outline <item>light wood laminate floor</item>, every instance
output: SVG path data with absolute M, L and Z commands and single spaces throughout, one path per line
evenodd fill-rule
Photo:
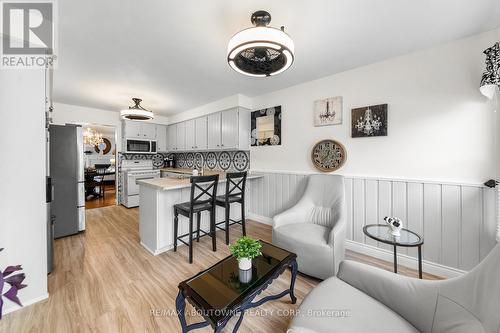
M 194 245 L 194 264 L 187 263 L 187 247 L 181 246 L 177 253 L 170 251 L 155 257 L 140 246 L 138 232 L 138 209 L 127 209 L 121 206 L 111 206 L 87 211 L 87 231 L 79 235 L 59 239 L 55 243 L 55 270 L 49 277 L 49 298 L 43 301 L 4 316 L 0 323 L 0 332 L 180 332 L 180 326 L 175 311 L 175 299 L 179 282 L 214 264 L 229 254 L 228 248 L 224 243 L 222 232 L 218 232 L 218 252 L 212 252 L 210 239 L 206 236 Z M 291 318 L 291 312 L 296 309 L 306 295 L 320 281 L 299 274 L 294 290 L 298 300 L 296 305 L 291 304 L 289 297 L 266 303 L 245 316 L 239 332 L 285 332 Z M 249 221 L 247 225 L 248 234 L 253 237 L 271 241 L 271 226 Z M 275 294 L 288 288 L 291 274 L 287 270 L 280 278 L 274 281 L 262 295 Z M 348 251 L 347 257 L 391 270 L 392 264 Z M 231 242 L 240 235 L 240 228 L 233 226 L 231 230 Z M 416 276 L 416 271 L 401 268 L 401 274 Z M 234 317 L 226 327 L 225 332 L 231 332 L 235 322 Z M 187 323 L 198 321 L 202 318 L 193 313 Z M 209 327 L 194 332 L 211 332 Z M 187 315 L 193 309 L 187 305 Z M 436 278 L 427 274 L 425 278 Z M 28 275 L 26 283 L 31 279 Z

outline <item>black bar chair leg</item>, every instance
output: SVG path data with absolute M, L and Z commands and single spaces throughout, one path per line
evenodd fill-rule
M 241 214 L 242 232 L 243 236 L 246 236 L 246 225 L 245 210 L 245 206 L 244 201 L 242 201 L 241 206 Z
M 189 263 L 192 263 L 193 255 L 193 214 L 191 213 L 189 217 Z
M 197 214 L 197 237 L 196 241 L 199 242 L 200 234 L 200 228 L 201 214 L 199 211 Z
M 177 210 L 175 210 L 174 225 L 174 252 L 178 251 L 177 250 L 177 246 L 178 230 L 178 214 Z
M 216 231 L 215 220 L 216 212 L 216 208 L 214 205 L 214 207 L 210 212 L 210 228 L 212 239 L 212 248 L 215 253 L 216 250 Z
M 230 205 L 228 204 L 225 208 L 225 237 L 226 245 L 229 245 L 229 233 L 230 215 Z

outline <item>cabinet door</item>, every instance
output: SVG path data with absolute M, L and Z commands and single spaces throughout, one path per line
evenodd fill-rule
M 238 148 L 238 112 L 236 108 L 231 110 L 223 111 L 222 114 L 222 141 L 221 145 L 222 149 L 234 149 Z
M 157 147 L 157 151 L 160 152 L 166 152 L 167 150 L 167 135 L 166 126 L 162 125 L 156 125 L 156 133 Z
M 141 124 L 140 122 L 132 121 L 125 121 L 125 130 L 124 137 L 127 138 L 136 138 L 141 137 Z
M 186 135 L 185 128 L 185 122 L 181 122 L 183 123 L 178 123 L 176 127 L 177 127 L 177 138 L 176 142 L 177 150 L 184 150 L 186 149 L 185 140 L 185 133 Z
M 215 149 L 220 149 L 221 147 L 221 114 L 220 112 L 208 115 L 208 149 L 212 150 Z
M 168 136 L 167 140 L 168 148 L 169 151 L 173 151 L 177 150 L 177 125 L 175 124 L 171 125 L 169 125 L 167 129 Z
M 155 140 L 156 138 L 156 126 L 155 124 L 147 123 L 142 123 L 141 126 L 142 138 L 151 140 Z
M 195 138 L 196 136 L 195 145 L 195 149 L 200 150 L 206 150 L 207 148 L 207 134 L 208 136 L 207 127 L 207 117 L 200 117 L 202 118 L 197 118 L 195 121 L 195 131 L 196 133 Z
M 194 119 L 185 122 L 185 137 L 186 145 L 185 149 L 188 150 L 193 150 L 196 148 L 195 145 L 195 138 L 196 134 L 195 127 L 195 121 Z

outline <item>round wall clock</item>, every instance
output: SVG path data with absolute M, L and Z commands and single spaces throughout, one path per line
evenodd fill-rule
M 311 154 L 312 161 L 315 167 L 319 170 L 325 172 L 331 172 L 336 170 L 343 166 L 346 160 L 347 155 L 345 147 L 339 142 L 334 140 L 327 139 L 319 141 L 313 148 Z
M 111 143 L 107 138 L 103 138 L 103 140 L 104 142 L 98 145 L 94 146 L 94 150 L 98 153 L 100 153 L 102 150 L 104 155 L 108 154 L 112 147 L 111 148 Z

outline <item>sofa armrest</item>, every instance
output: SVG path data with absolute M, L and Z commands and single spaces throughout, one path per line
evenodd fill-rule
M 435 281 L 426 281 L 402 276 L 377 268 L 360 263 L 347 260 L 341 263 L 339 270 L 338 277 L 342 280 L 382 303 L 397 313 L 421 331 L 430 332 L 432 328 L 432 324 L 435 312 L 439 286 L 441 282 Z
M 296 223 L 305 223 L 309 222 L 307 213 L 308 209 L 304 207 L 304 205 L 299 202 L 294 206 L 288 209 L 273 217 L 273 228 L 277 228 L 284 225 Z

